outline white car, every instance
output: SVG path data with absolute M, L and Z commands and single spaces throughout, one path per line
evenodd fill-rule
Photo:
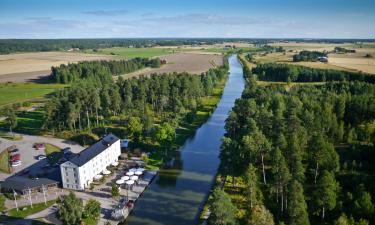
M 21 161 L 16 161 L 12 162 L 11 166 L 13 167 L 17 167 L 17 166 L 21 165 Z
M 45 159 L 47 157 L 44 155 L 40 155 L 36 158 L 39 160 Z

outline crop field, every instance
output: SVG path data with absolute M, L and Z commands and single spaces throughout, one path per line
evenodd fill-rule
M 0 107 L 7 104 L 21 102 L 43 97 L 46 95 L 51 93 L 58 89 L 61 89 L 67 85 L 60 84 L 48 84 L 28 83 L 2 83 L 0 86 Z
M 365 58 L 354 58 L 334 57 L 330 57 L 329 60 L 329 64 L 336 66 L 343 67 L 348 69 L 361 71 L 363 72 L 375 74 L 375 59 L 373 58 L 369 59 Z
M 329 59 L 328 63 L 314 62 L 293 62 L 293 55 L 297 53 L 293 52 L 279 53 L 271 53 L 264 55 L 256 55 L 255 60 L 260 63 L 270 63 L 274 62 L 279 63 L 285 63 L 310 67 L 322 69 L 331 69 L 349 71 L 360 71 L 375 74 L 375 48 L 361 48 L 355 49 L 357 53 L 340 54 L 328 54 Z M 366 58 L 364 55 L 369 54 L 373 56 L 373 58 Z M 297 47 L 299 48 L 295 48 L 296 52 L 302 50 L 301 46 Z M 314 47 L 318 47 L 320 45 L 314 45 Z M 314 50 L 321 51 L 319 48 Z M 326 46 L 322 48 L 328 48 Z
M 128 78 L 141 75 L 159 74 L 177 72 L 186 72 L 194 74 L 199 74 L 207 71 L 211 68 L 223 65 L 223 56 L 220 55 L 206 54 L 178 53 L 176 54 L 160 57 L 161 59 L 165 59 L 168 63 L 159 68 L 150 69 L 150 68 L 124 75 L 125 78 Z
M 92 54 L 87 54 L 72 52 L 39 52 L 35 53 L 26 53 L 18 54 L 0 55 L 0 83 L 7 82 L 27 82 L 36 79 L 40 79 L 41 76 L 45 76 L 50 74 L 50 70 L 52 66 L 57 66 L 61 64 L 76 63 L 74 62 L 83 61 L 111 59 L 115 59 L 119 58 L 115 56 Z
M 176 51 L 176 49 L 162 48 L 132 48 L 118 47 L 114 47 L 116 48 L 111 48 L 99 49 L 96 53 L 101 54 L 115 56 L 119 56 L 123 58 L 129 59 L 138 57 L 147 58 L 172 54 Z M 95 53 L 91 50 L 85 52 L 89 53 Z

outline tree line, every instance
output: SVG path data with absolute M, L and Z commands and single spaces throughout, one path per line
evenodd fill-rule
M 325 52 L 313 51 L 308 51 L 304 50 L 306 51 L 302 51 L 297 54 L 293 55 L 293 61 L 296 62 L 305 61 L 309 61 L 316 62 L 321 57 L 327 57 L 327 54 Z
M 161 66 L 161 62 L 159 58 L 152 59 L 142 58 L 135 58 L 128 60 L 111 60 L 107 61 L 103 60 L 99 61 L 85 61 L 77 63 L 67 64 L 69 65 L 62 64 L 57 67 L 52 67 L 50 76 L 53 81 L 57 83 L 69 84 L 77 80 L 100 75 L 119 75 L 129 73 L 147 67 L 157 68 Z
M 252 69 L 252 73 L 256 75 L 259 80 L 266 81 L 298 82 L 314 82 L 337 81 L 362 81 L 371 83 L 375 83 L 375 76 L 368 74 L 360 72 L 340 71 L 341 70 L 324 69 L 312 68 L 303 66 L 287 64 L 271 63 L 267 63 L 263 64 L 259 64 L 254 68 Z
M 212 224 L 285 224 L 296 225 L 319 224 L 371 224 L 375 222 L 374 196 L 375 192 L 374 186 L 375 182 L 371 177 L 374 166 L 374 158 L 375 130 L 370 127 L 375 118 L 375 85 L 363 82 L 329 82 L 324 85 L 295 85 L 288 90 L 281 85 L 257 86 L 256 79 L 249 70 L 245 70 L 247 83 L 241 98 L 237 100 L 226 122 L 226 133 L 222 143 L 220 172 L 224 182 L 231 182 L 232 186 L 225 193 L 215 190 L 211 204 L 212 216 L 209 221 Z M 245 203 L 239 204 L 231 201 L 228 194 L 239 188 L 239 193 L 243 198 Z M 243 210 L 245 215 L 238 218 L 238 209 Z M 232 207 L 238 207 L 235 211 Z

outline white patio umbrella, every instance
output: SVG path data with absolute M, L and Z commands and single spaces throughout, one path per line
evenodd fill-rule
M 134 184 L 134 180 L 128 180 L 124 182 L 126 183 L 124 184 L 130 185 Z
M 128 172 L 134 172 L 138 169 L 134 168 L 132 168 L 128 170 L 130 171 Z
M 93 178 L 96 180 L 100 180 L 103 176 L 99 174 L 100 175 L 97 175 Z
M 125 181 L 130 179 L 129 176 L 123 176 L 122 175 L 121 180 L 124 180 Z
M 131 180 L 135 181 L 138 180 L 138 176 L 131 176 L 130 179 Z
M 116 167 L 117 166 L 120 164 L 117 162 L 112 163 L 111 165 Z
M 137 171 L 139 171 L 143 172 L 147 169 L 142 168 L 138 168 Z
M 116 183 L 117 184 L 119 184 L 120 185 L 124 183 L 124 180 L 120 179 L 121 180 L 117 180 Z
M 105 175 L 108 175 L 112 173 L 110 172 L 112 171 L 107 170 L 103 171 L 104 176 Z
M 142 175 L 143 172 L 141 171 L 137 171 L 139 170 L 135 171 L 135 173 L 134 174 L 138 176 Z
M 130 176 L 134 175 L 134 172 L 130 171 L 128 172 L 126 172 L 127 177 L 128 176 Z

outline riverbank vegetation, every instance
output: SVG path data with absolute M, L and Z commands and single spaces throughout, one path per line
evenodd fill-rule
M 217 185 L 229 195 L 232 203 L 237 209 L 235 223 L 246 224 L 374 224 L 374 189 L 375 179 L 373 175 L 375 155 L 373 149 L 375 141 L 374 121 L 375 117 L 375 84 L 359 81 L 334 81 L 316 85 L 295 85 L 285 89 L 284 84 L 258 85 L 256 79 L 260 74 L 252 74 L 250 69 L 245 69 L 247 84 L 242 96 L 236 103 L 226 123 L 226 134 L 223 141 L 220 157 L 221 161 Z M 279 81 L 270 73 L 261 75 L 268 81 Z M 286 71 L 275 69 L 276 74 L 284 75 Z M 313 77 L 320 71 L 311 70 Z M 211 211 L 221 207 L 210 207 Z M 257 72 L 262 70 L 252 69 Z

